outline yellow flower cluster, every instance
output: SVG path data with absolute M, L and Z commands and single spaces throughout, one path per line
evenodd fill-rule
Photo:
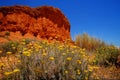
M 38 48 L 41 49 L 42 49 L 42 46 L 39 45 Z
M 54 60 L 54 57 L 49 57 L 50 60 Z
M 76 71 L 79 76 L 81 73 L 79 69 L 76 70 Z
M 19 72 L 21 71 L 17 68 L 12 71 L 4 72 L 4 76 L 5 74 L 7 76 L 17 72 Z
M 4 51 L 0 50 L 0 54 Z
M 71 45 L 71 48 L 76 49 L 77 47 L 78 46 Z
M 99 69 L 99 67 L 97 66 L 92 66 L 88 65 L 88 69 L 91 73 L 94 69 Z
M 79 60 L 75 61 L 79 64 L 83 63 Z
M 4 75 L 8 76 L 9 75 L 13 74 L 13 72 L 4 72 Z
M 65 70 L 65 74 L 68 74 L 68 72 L 69 71 Z
M 23 54 L 24 55 L 28 57 L 32 56 L 30 55 L 32 54 L 28 51 L 24 51 Z
M 21 71 L 18 69 L 14 69 L 13 71 L 14 73 L 19 72 Z
M 63 49 L 63 46 L 59 46 L 58 49 L 61 50 Z
M 71 57 L 67 57 L 66 60 L 71 61 L 73 59 Z
M 41 55 L 46 56 L 47 56 L 47 54 L 45 52 Z
M 0 63 L 0 68 L 4 67 L 6 65 L 4 63 Z
M 88 68 L 89 72 L 92 72 L 93 71 L 93 67 L 89 65 L 88 64 Z
M 21 63 L 21 60 L 16 61 L 19 63 Z
M 10 55 L 11 54 L 13 53 L 11 52 L 6 52 L 6 54 Z
M 65 74 L 65 76 L 69 76 L 68 75 L 72 77 L 72 79 L 77 79 L 76 76 L 80 76 L 81 75 L 82 77 L 83 73 L 85 76 L 91 72 L 95 69 L 99 69 L 97 68 L 99 67 L 95 66 L 88 65 L 90 62 L 91 61 L 95 60 L 93 59 L 89 57 L 88 56 L 85 51 L 85 48 L 80 48 L 76 46 L 67 45 L 52 43 L 54 44 L 50 44 L 46 42 L 40 42 L 36 43 L 38 42 L 26 43 L 26 41 L 25 40 L 21 41 L 24 43 L 20 44 L 20 50 L 18 46 L 19 51 L 17 51 L 23 54 L 21 55 L 25 55 L 23 56 L 19 55 L 18 53 L 19 57 L 17 56 L 18 59 L 16 60 L 18 65 L 24 64 L 22 65 L 24 66 L 25 64 L 25 68 L 26 66 L 26 62 L 30 64 L 27 64 L 31 69 L 32 70 L 36 73 L 36 72 L 42 74 L 44 77 L 44 72 L 47 71 L 52 71 L 52 70 L 55 66 L 56 71 L 58 70 L 56 69 L 60 69 L 63 71 L 61 72 Z M 12 71 L 4 72 L 4 75 L 10 75 L 14 73 L 20 72 L 20 70 L 19 69 L 15 69 Z M 9 51 L 7 52 L 5 53 L 7 54 L 11 54 L 13 53 Z M 3 63 L 1 65 L 0 63 L 0 67 L 5 66 Z M 40 67 L 42 66 L 38 66 L 42 64 L 44 66 Z M 53 63 L 52 66 L 49 64 Z M 26 44 L 27 45 L 22 45 L 22 44 Z M 0 51 L 1 54 L 3 52 L 1 51 Z M 36 62 L 31 62 L 31 61 L 35 61 Z M 96 56 L 92 57 L 94 58 Z M 26 56 L 28 57 L 23 57 Z M 37 67 L 36 65 L 37 63 Z M 49 69 L 48 67 L 49 65 Z M 69 80 L 68 78 L 67 80 Z

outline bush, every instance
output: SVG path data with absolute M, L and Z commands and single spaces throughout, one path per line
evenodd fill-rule
M 97 52 L 97 56 L 96 59 L 99 65 L 110 66 L 115 65 L 116 61 L 120 51 L 119 50 L 119 49 L 111 45 L 112 46 L 109 46 L 98 48 L 96 54 Z
M 102 47 L 106 45 L 105 44 L 104 42 L 100 40 L 89 36 L 88 34 L 84 33 L 84 34 L 76 36 L 75 44 L 80 47 L 83 48 L 85 48 L 90 51 L 93 51 L 102 46 Z
M 8 31 L 6 31 L 5 35 L 8 36 L 10 36 L 10 32 Z
M 88 34 L 84 33 L 85 34 L 76 36 L 76 39 L 75 44 L 80 47 L 83 48 L 87 48 L 85 49 L 89 52 L 87 53 L 97 53 L 95 54 L 90 54 L 92 55 L 96 55 L 96 64 L 107 66 L 115 65 L 119 52 L 120 54 L 120 49 L 119 49 L 116 47 L 112 45 L 108 45 L 104 43 L 104 42 L 100 40 L 89 36 Z
M 16 42 L 10 41 L 11 42 L 4 43 L 0 45 L 0 50 L 2 50 L 2 54 L 0 56 L 6 56 L 7 51 L 8 52 L 12 52 L 12 54 L 15 54 L 17 52 L 17 48 L 19 44 L 20 43 Z
M 64 45 L 57 42 L 58 43 L 48 43 L 44 41 L 45 42 L 31 42 L 28 44 L 23 45 L 25 44 L 22 43 L 26 41 L 21 41 L 23 42 L 19 44 L 17 53 L 15 55 L 18 60 L 15 61 L 18 62 L 17 65 L 16 65 L 12 63 L 8 64 L 13 66 L 12 67 L 8 69 L 6 68 L 4 68 L 4 71 L 2 71 L 4 75 L 3 75 L 5 79 L 25 80 L 43 80 L 41 79 L 48 80 L 68 80 L 78 80 L 83 79 L 81 80 L 96 78 L 91 76 L 93 72 L 93 69 L 95 69 L 93 65 L 91 65 L 91 61 L 92 61 L 87 54 L 86 55 L 85 49 L 80 48 L 76 46 L 74 46 Z M 9 60 L 8 61 L 9 63 Z

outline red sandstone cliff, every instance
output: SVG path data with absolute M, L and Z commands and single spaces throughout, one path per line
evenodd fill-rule
M 62 12 L 57 8 L 55 8 L 48 6 L 44 6 L 35 8 L 31 8 L 26 6 L 12 6 L 8 7 L 0 7 L 0 38 L 5 35 L 4 33 L 5 31 L 9 31 L 10 32 L 11 40 L 15 38 L 12 37 L 19 39 L 18 36 L 25 36 L 30 38 L 35 37 L 38 39 L 45 39 L 52 40 L 54 39 L 59 41 L 63 41 L 67 39 L 70 39 L 70 26 L 69 22 Z

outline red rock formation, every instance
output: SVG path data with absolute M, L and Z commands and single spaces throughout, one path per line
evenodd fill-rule
M 63 14 L 58 8 L 54 8 L 49 6 L 44 6 L 36 8 L 32 8 L 24 6 L 13 6 L 9 7 L 0 7 L 0 32 L 7 31 L 13 32 L 17 32 L 19 31 L 22 35 L 23 37 L 26 34 L 31 34 L 31 36 L 34 36 L 38 38 L 39 39 L 51 39 L 51 40 L 55 39 L 59 41 L 63 41 L 67 39 L 70 39 L 70 25 L 67 19 Z

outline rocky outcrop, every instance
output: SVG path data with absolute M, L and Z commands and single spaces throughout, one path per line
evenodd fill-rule
M 27 34 L 31 34 L 30 35 L 35 37 L 39 39 L 43 39 L 52 40 L 54 39 L 59 41 L 63 41 L 67 39 L 70 39 L 70 26 L 69 22 L 65 16 L 63 14 L 58 8 L 54 8 L 50 6 L 44 6 L 35 8 L 31 8 L 26 6 L 11 6 L 9 7 L 0 7 L 0 32 L 8 31 L 10 32 L 14 32 L 14 33 L 19 31 L 21 34 L 23 36 Z

